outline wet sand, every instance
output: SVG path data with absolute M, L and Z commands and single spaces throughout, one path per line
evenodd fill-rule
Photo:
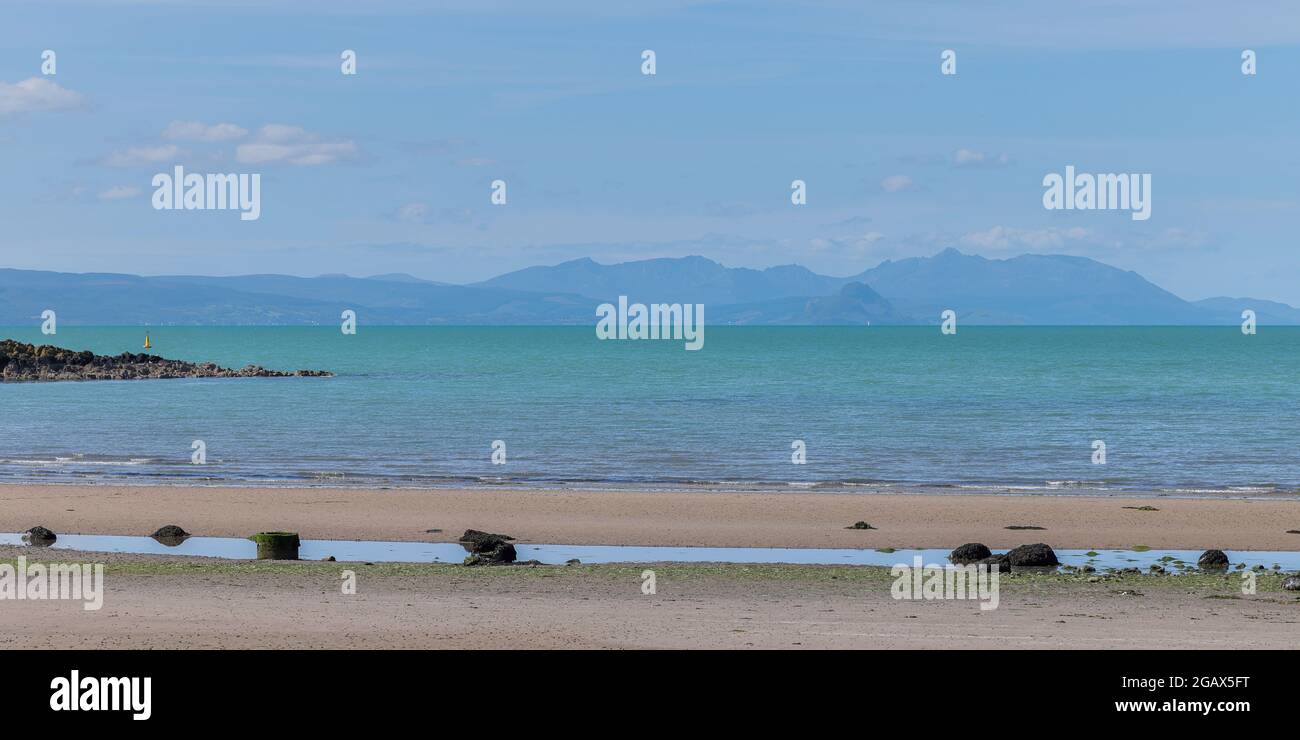
M 1056 548 L 1129 548 L 1139 544 L 1156 548 L 1258 550 L 1300 550 L 1300 519 L 1300 501 L 1149 497 L 1021 496 L 968 494 L 905 495 L 800 493 L 638 492 L 588 492 L 533 490 L 375 490 L 120 486 L 0 485 L 0 532 L 19 532 L 39 524 L 61 533 L 147 535 L 163 524 L 177 524 L 196 535 L 243 537 L 258 531 L 292 530 L 309 539 L 362 539 L 412 541 L 453 541 L 466 528 L 508 533 L 524 543 L 743 547 L 948 548 L 977 540 L 995 548 L 1042 541 Z M 877 529 L 845 529 L 861 519 Z M 1007 530 L 1006 526 L 1035 526 L 1043 530 Z
M 826 566 L 657 565 L 655 594 L 642 593 L 640 576 L 645 566 L 565 566 L 468 568 L 454 565 L 229 562 L 159 556 L 37 551 L 30 548 L 0 547 L 0 561 L 12 561 L 19 555 L 59 562 L 107 562 L 103 608 L 87 612 L 75 601 L 0 601 L 0 649 L 91 648 L 493 648 L 812 648 L 1031 649 L 1063 648 L 1252 649 L 1295 648 L 1300 624 L 1300 600 L 1294 592 L 1278 591 L 1279 575 L 1261 575 L 1259 593 L 1242 596 L 1239 576 L 1126 576 L 1094 582 L 1076 575 L 1015 575 L 1002 578 L 998 608 L 982 612 L 975 601 L 893 600 L 886 568 Z M 356 594 L 342 593 L 343 571 L 356 573 Z

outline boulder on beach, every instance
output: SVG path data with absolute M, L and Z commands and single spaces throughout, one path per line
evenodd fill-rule
M 517 555 L 515 547 L 506 540 L 514 539 L 510 536 L 469 529 L 460 537 L 460 542 L 471 554 L 465 558 L 464 565 L 469 566 L 510 564 L 515 562 Z
M 1008 554 L 997 554 L 973 562 L 968 564 L 989 566 L 990 571 L 1005 572 L 1010 572 L 1011 568 L 1011 563 Z
M 184 542 L 191 535 L 182 528 L 176 525 L 169 524 L 159 528 L 150 536 L 154 539 L 165 546 L 173 547 L 177 546 Z
M 1300 576 L 1289 576 L 1282 582 L 1281 586 L 1284 590 L 1293 591 L 1300 591 Z
M 1016 547 L 1007 553 L 1008 560 L 1013 567 L 1053 567 L 1060 564 L 1052 548 L 1043 542 Z
M 494 565 L 512 564 L 516 561 L 517 553 L 513 545 L 503 540 L 498 540 L 496 546 L 489 550 L 476 550 L 470 555 L 466 557 L 463 564 L 467 566 Z
M 962 565 L 983 560 L 992 556 L 992 552 L 988 547 L 981 543 L 966 543 L 953 550 L 948 557 L 952 563 Z
M 464 545 L 472 552 L 485 552 L 496 548 L 500 542 L 516 539 L 507 535 L 490 533 L 472 529 L 468 529 L 459 537 L 459 542 Z
M 1202 553 L 1198 559 L 1198 564 L 1201 568 L 1214 569 L 1225 569 L 1229 566 L 1230 562 L 1227 556 L 1222 550 L 1210 549 Z
M 43 526 L 38 525 L 24 532 L 21 538 L 23 542 L 31 545 L 42 546 L 47 546 L 52 544 L 57 540 L 57 536 L 54 532 Z

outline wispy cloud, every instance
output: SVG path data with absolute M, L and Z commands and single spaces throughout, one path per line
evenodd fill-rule
M 473 222 L 474 213 L 472 209 L 464 208 L 434 208 L 427 203 L 419 202 L 410 202 L 399 207 L 393 214 L 394 219 L 401 222 L 421 224 L 446 223 L 464 225 Z
M 236 150 L 236 161 L 246 164 L 287 164 L 301 166 L 325 165 L 355 159 L 360 151 L 355 142 L 349 139 L 328 139 L 297 126 L 278 124 L 268 124 L 261 128 L 253 141 L 238 146 Z
M 881 186 L 886 192 L 895 193 L 908 191 L 916 189 L 916 185 L 910 176 L 903 175 L 893 175 L 882 179 Z
M 1082 227 L 1031 229 L 1019 229 L 999 225 L 983 231 L 970 232 L 963 235 L 960 240 L 963 245 L 986 250 L 1031 249 L 1058 249 L 1064 247 L 1067 243 L 1086 239 L 1092 236 L 1092 232 Z
M 172 121 L 162 133 L 162 139 L 181 141 L 218 142 L 239 139 L 248 134 L 247 130 L 232 123 L 220 123 L 209 125 L 196 121 Z
M 116 185 L 109 188 L 99 193 L 97 197 L 102 201 L 112 201 L 132 198 L 140 195 L 141 191 L 137 186 Z
M 952 160 L 953 166 L 959 168 L 990 168 L 1003 167 L 1010 164 L 1010 157 L 1005 153 L 996 154 L 963 148 L 954 153 Z
M 173 162 L 181 152 L 178 146 L 171 144 L 166 145 L 133 147 L 123 150 L 116 151 L 103 158 L 100 162 L 104 166 L 121 168 L 145 166 Z
M 63 87 L 45 78 L 33 77 L 13 84 L 0 82 L 0 117 L 25 113 L 70 110 L 81 107 L 85 101 L 81 94 Z

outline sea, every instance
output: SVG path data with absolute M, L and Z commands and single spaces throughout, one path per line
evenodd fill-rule
M 1300 327 L 1262 327 L 1252 336 L 1235 327 L 963 327 L 947 336 L 937 327 L 707 327 L 704 348 L 687 352 L 680 340 L 598 340 L 593 327 L 360 327 L 351 336 L 334 327 L 61 327 L 48 337 L 35 326 L 0 328 L 0 337 L 108 354 L 140 351 L 147 330 L 156 355 L 195 362 L 333 371 L 336 377 L 0 383 L 0 482 L 367 487 L 513 487 L 586 489 L 885 492 L 1300 497 Z M 199 441 L 206 458 L 195 463 Z

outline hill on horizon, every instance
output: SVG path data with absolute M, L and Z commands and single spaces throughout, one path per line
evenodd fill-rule
M 344 309 L 356 310 L 360 321 L 374 325 L 530 325 L 595 324 L 595 305 L 625 296 L 644 303 L 704 303 L 710 324 L 771 325 L 936 324 L 942 311 L 950 308 L 967 324 L 1048 325 L 1226 325 L 1239 323 L 1242 310 L 1251 308 L 1263 324 L 1300 324 L 1300 309 L 1276 301 L 1219 297 L 1192 302 L 1182 299 L 1136 274 L 1084 257 L 1030 254 L 992 260 L 949 248 L 931 256 L 887 261 L 851 277 L 828 277 L 794 264 L 761 269 L 731 268 L 701 256 L 650 259 L 605 265 L 588 258 L 513 271 L 476 284 L 454 285 L 393 273 L 362 278 L 339 275 L 149 276 L 0 269 L 0 326 L 38 322 L 42 311 L 55 308 L 61 322 L 73 325 L 335 325 Z

